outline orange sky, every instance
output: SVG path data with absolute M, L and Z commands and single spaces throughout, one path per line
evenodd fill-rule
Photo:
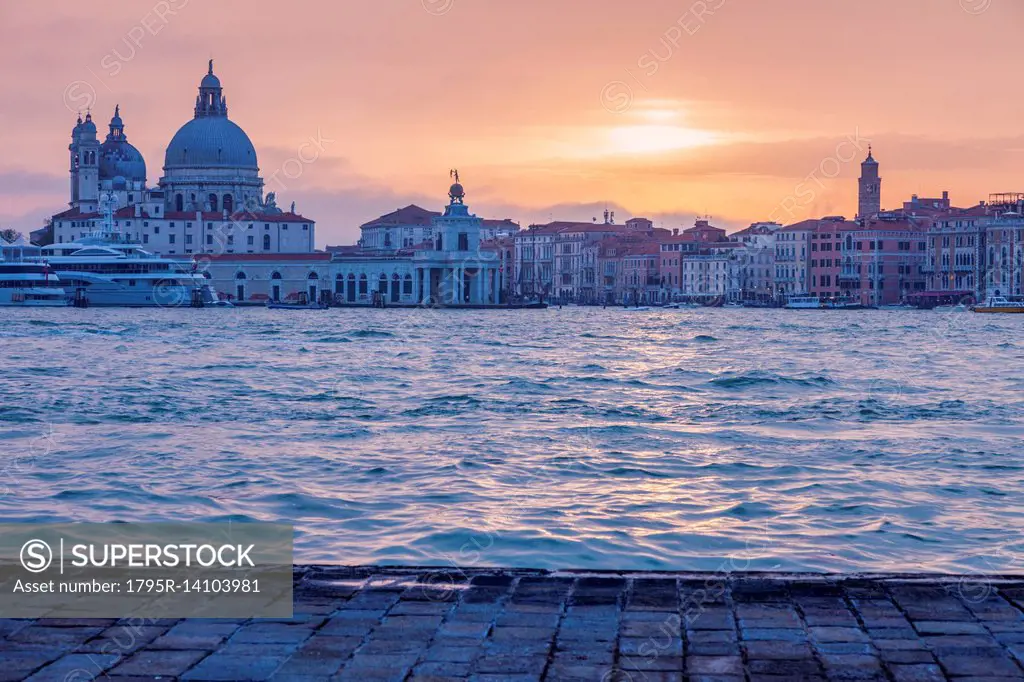
M 444 202 L 449 168 L 459 167 L 473 211 L 487 217 L 510 217 L 525 224 L 550 218 L 588 220 L 610 204 L 620 220 L 642 214 L 669 228 L 691 223 L 697 212 L 730 229 L 771 217 L 786 223 L 813 215 L 855 213 L 858 166 L 870 139 L 883 174 L 883 206 L 897 206 L 913 192 L 933 197 L 948 188 L 955 204 L 970 205 L 996 191 L 1024 191 L 1024 96 L 1013 70 L 1022 63 L 1024 7 L 1018 0 L 677 0 L 294 0 L 285 4 L 253 0 L 118 0 L 71 4 L 37 0 L 1 6 L 4 100 L 0 115 L 5 153 L 0 158 L 0 226 L 29 230 L 67 205 L 67 141 L 78 107 L 91 104 L 102 135 L 115 103 L 120 103 L 128 138 L 146 157 L 150 185 L 160 179 L 164 148 L 177 128 L 191 118 L 196 88 L 212 55 L 225 89 L 231 118 L 246 130 L 257 148 L 261 169 L 282 206 L 296 200 L 299 211 L 318 220 L 319 244 L 354 242 L 359 223 L 413 201 L 437 210 Z M 324 151 L 310 163 L 292 163 L 304 142 L 320 136 Z

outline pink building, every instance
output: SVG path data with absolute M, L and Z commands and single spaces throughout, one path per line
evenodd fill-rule
M 923 293 L 927 287 L 927 275 L 925 267 L 929 260 L 927 248 L 929 222 L 908 217 L 900 218 L 876 218 L 867 220 L 864 225 L 845 224 L 838 234 L 840 248 L 834 260 L 841 265 L 839 280 L 842 298 L 855 300 L 865 305 L 885 305 L 903 302 L 909 297 Z

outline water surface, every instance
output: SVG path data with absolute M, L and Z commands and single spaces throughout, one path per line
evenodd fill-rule
M 538 311 L 332 310 L 328 311 L 51 309 L 0 309 L 0 342 L 5 364 L 0 380 L 0 515 L 4 521 L 257 520 L 295 523 L 298 561 L 638 569 L 1019 572 L 1023 569 L 1024 317 L 925 312 L 736 310 L 636 311 L 568 308 Z

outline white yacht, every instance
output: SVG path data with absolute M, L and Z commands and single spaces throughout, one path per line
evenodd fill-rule
M 53 306 L 60 307 L 68 305 L 65 292 L 61 287 L 57 276 L 46 263 L 39 260 L 40 248 L 30 244 L 22 238 L 11 244 L 0 238 L 0 306 Z
M 42 248 L 42 256 L 57 275 L 71 303 L 78 306 L 177 307 L 186 306 L 215 305 L 218 297 L 193 261 L 168 259 L 145 251 L 141 245 L 124 240 L 112 227 L 113 202 L 107 202 L 103 228 L 75 242 L 53 244 Z

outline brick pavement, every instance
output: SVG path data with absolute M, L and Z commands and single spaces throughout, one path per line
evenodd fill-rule
M 79 682 L 95 678 L 117 680 L 236 680 L 471 681 L 718 682 L 805 680 L 887 680 L 893 682 L 1024 679 L 1024 579 L 891 576 L 831 576 L 748 574 L 587 573 L 530 571 L 297 567 L 294 619 L 117 621 L 113 620 L 0 620 L 0 680 Z

